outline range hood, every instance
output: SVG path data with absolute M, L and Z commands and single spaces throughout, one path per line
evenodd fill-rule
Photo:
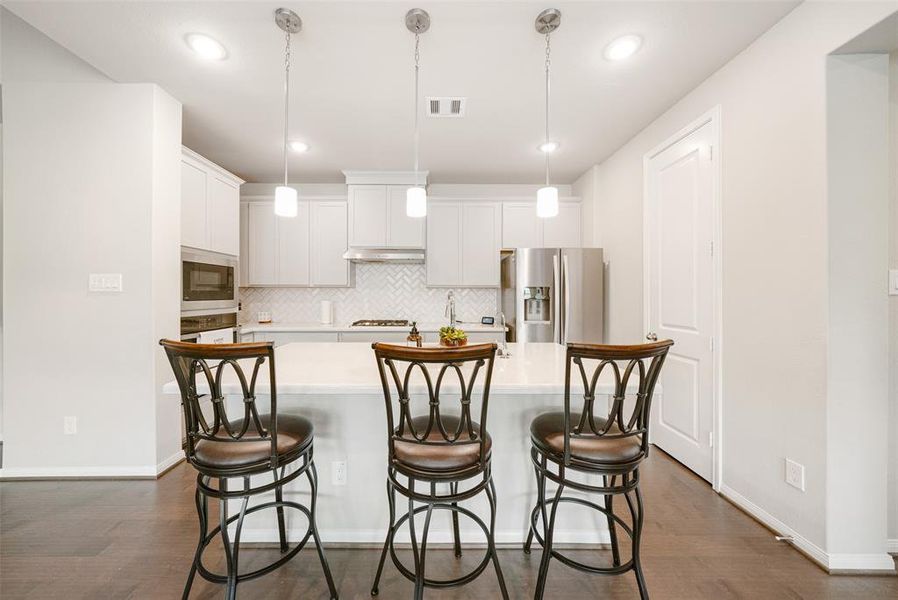
M 408 264 L 423 263 L 425 258 L 425 251 L 422 249 L 399 249 L 377 248 L 350 248 L 342 257 L 356 263 L 389 263 Z

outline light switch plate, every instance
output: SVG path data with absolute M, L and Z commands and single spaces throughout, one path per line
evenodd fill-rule
M 889 271 L 889 295 L 898 295 L 898 269 L 893 269 Z
M 89 276 L 89 292 L 122 292 L 122 273 L 91 273 Z

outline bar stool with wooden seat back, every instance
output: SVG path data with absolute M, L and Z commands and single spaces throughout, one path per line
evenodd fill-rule
M 283 565 L 297 554 L 312 537 L 315 544 L 328 586 L 330 597 L 336 599 L 337 593 L 318 533 L 315 517 L 317 494 L 317 474 L 313 460 L 313 425 L 300 415 L 278 415 L 273 343 L 258 343 L 210 345 L 161 340 L 175 374 L 180 389 L 186 429 L 185 458 L 198 471 L 195 496 L 200 525 L 199 541 L 182 597 L 188 598 L 196 572 L 209 581 L 227 584 L 226 595 L 229 600 L 236 598 L 237 584 L 270 572 Z M 271 508 L 276 510 L 281 556 L 270 564 L 247 573 L 239 573 L 240 539 L 245 515 Z M 298 510 L 309 521 L 306 532 L 291 550 L 287 542 L 284 509 Z M 242 403 L 241 418 L 231 420 L 227 413 L 225 396 L 222 390 L 225 374 L 229 369 L 233 373 Z M 302 475 L 308 477 L 311 493 L 309 507 L 283 499 L 283 486 Z M 203 563 L 204 550 L 220 534 L 224 551 L 227 571 L 223 574 L 210 571 Z M 260 369 L 266 362 L 270 387 L 270 411 L 266 414 L 259 414 L 255 392 Z M 209 532 L 208 498 L 218 498 L 220 507 L 219 524 Z M 249 507 L 250 498 L 273 491 L 275 500 Z M 207 392 L 212 414 L 206 417 L 200 404 L 207 396 L 199 391 Z M 228 500 L 240 502 L 240 510 L 232 516 L 228 515 Z M 228 525 L 237 522 L 232 542 Z M 241 483 L 233 490 L 228 482 L 235 479 Z M 244 367 L 251 367 L 250 378 L 245 375 Z
M 487 430 L 487 416 L 490 386 L 497 345 L 493 343 L 457 348 L 411 348 L 375 342 L 373 346 L 385 397 L 388 444 L 387 490 L 390 513 L 390 523 L 371 593 L 376 596 L 387 553 L 401 574 L 415 583 L 414 599 L 422 599 L 426 587 L 441 588 L 463 585 L 475 579 L 492 563 L 496 573 L 502 598 L 507 600 L 508 596 L 495 547 L 496 494 L 491 472 L 492 441 Z M 461 557 L 458 515 L 472 519 L 486 535 L 487 549 L 483 559 L 471 572 L 454 579 L 430 579 L 425 574 L 426 554 L 433 510 L 451 511 L 455 556 Z M 414 564 L 410 569 L 400 561 L 394 547 L 396 533 L 407 522 Z M 458 504 L 482 493 L 486 495 L 490 508 L 489 526 L 473 512 Z M 396 520 L 396 491 L 408 499 L 408 511 Z M 416 536 L 414 515 L 425 513 L 420 547 Z
M 537 477 L 538 501 L 531 514 L 531 524 L 524 550 L 528 554 L 534 537 L 543 548 L 534 599 L 544 598 L 549 563 L 553 557 L 566 565 L 589 573 L 615 575 L 634 570 L 641 599 L 648 596 L 639 555 L 644 518 L 642 498 L 639 487 L 639 465 L 649 456 L 648 429 L 654 388 L 672 340 L 631 346 L 598 345 L 575 343 L 567 343 L 566 379 L 563 410 L 540 414 L 531 423 L 531 457 Z M 609 528 L 611 544 L 611 565 L 595 566 L 576 561 L 553 548 L 554 527 L 559 506 L 565 502 L 597 510 L 605 516 Z M 631 558 L 622 564 L 617 534 L 618 528 L 630 538 Z M 613 499 L 623 495 L 630 514 L 629 522 L 614 513 Z M 578 379 L 582 388 L 583 406 L 571 407 L 572 378 Z M 613 393 L 608 399 L 605 407 L 597 396 L 597 386 L 601 383 L 612 382 Z M 602 504 L 585 499 L 590 493 L 601 496 Z M 547 480 L 557 485 L 553 494 L 547 493 Z M 565 489 L 582 492 L 577 496 L 564 496 Z

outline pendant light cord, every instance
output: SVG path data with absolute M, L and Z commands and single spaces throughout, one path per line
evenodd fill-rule
M 414 121 L 414 178 L 416 186 L 420 184 L 418 172 L 419 170 L 419 81 L 419 44 L 420 34 L 415 32 L 414 65 L 414 108 L 415 112 Z
M 550 66 L 551 62 L 550 55 L 550 34 L 546 32 L 545 37 L 546 42 L 545 55 L 545 143 L 549 144 L 550 90 Z M 546 186 L 548 187 L 550 183 L 549 169 L 550 169 L 549 160 L 550 151 L 545 151 Z
M 291 51 L 291 35 L 289 31 L 285 32 L 285 81 L 284 112 L 284 139 L 283 143 L 284 163 L 284 186 L 288 186 L 288 142 L 289 120 L 289 110 Z

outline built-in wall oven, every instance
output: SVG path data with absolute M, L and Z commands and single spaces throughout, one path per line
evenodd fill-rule
M 211 252 L 182 248 L 181 256 L 182 268 L 181 291 L 181 312 L 219 310 L 220 312 L 235 311 L 238 307 L 238 293 L 237 280 L 238 260 L 234 257 Z
M 236 342 L 237 315 L 236 311 L 232 312 L 203 314 L 201 310 L 200 313 L 182 313 L 181 320 L 181 341 L 211 344 L 232 343 Z

